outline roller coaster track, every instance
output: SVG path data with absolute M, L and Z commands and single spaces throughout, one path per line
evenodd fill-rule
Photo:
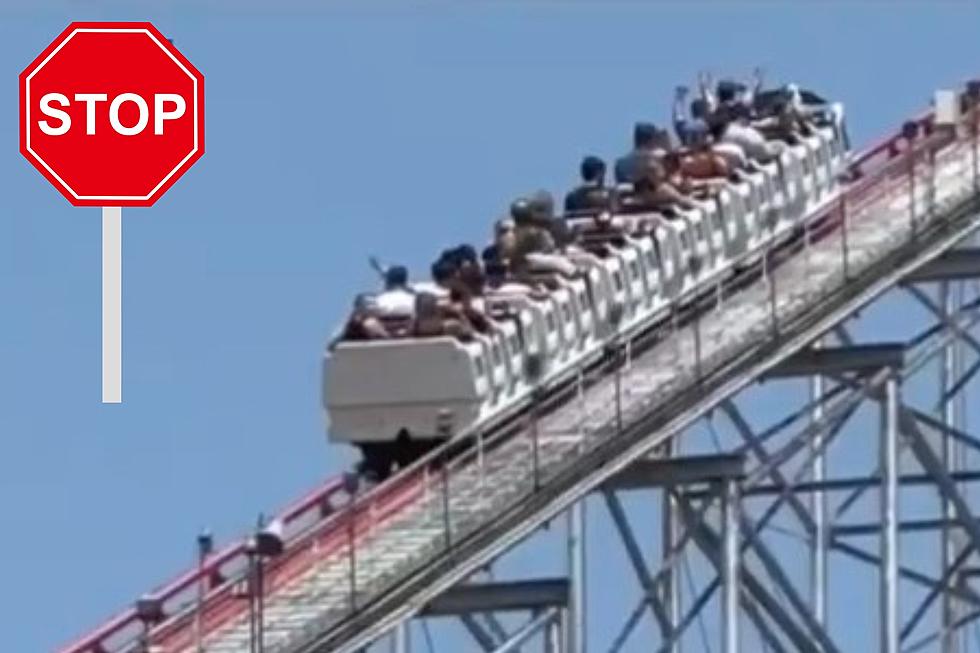
M 787 247 L 767 253 L 760 267 L 724 293 L 711 293 L 673 320 L 630 338 L 611 341 L 606 363 L 581 373 L 578 381 L 493 433 L 477 434 L 448 454 L 438 450 L 386 482 L 361 494 L 345 479 L 332 479 L 274 519 L 285 546 L 281 554 L 258 560 L 251 541 L 242 541 L 210 556 L 198 567 L 149 595 L 156 609 L 147 612 L 144 602 L 120 615 L 60 653 L 119 653 L 133 651 L 232 653 L 247 650 L 256 626 L 245 584 L 261 564 L 263 649 L 270 653 L 355 652 L 539 528 L 544 523 L 671 437 L 864 305 L 980 227 L 976 128 L 932 126 L 931 115 L 914 121 L 919 133 L 893 136 L 862 152 L 853 160 L 854 179 L 804 222 L 802 237 Z

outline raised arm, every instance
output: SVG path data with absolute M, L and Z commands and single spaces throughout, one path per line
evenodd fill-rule
M 676 86 L 675 91 L 672 108 L 672 120 L 675 125 L 687 121 L 687 116 L 686 100 L 688 93 L 688 88 L 685 86 Z
M 707 104 L 707 106 L 709 113 L 714 111 L 717 107 L 717 99 L 714 94 L 712 87 L 713 87 L 713 80 L 709 72 L 701 71 L 698 75 L 698 82 L 701 95 Z
M 747 86 L 744 98 L 744 102 L 750 107 L 754 105 L 755 98 L 762 90 L 764 82 L 764 69 L 758 66 L 753 69 L 751 82 Z
M 676 86 L 672 109 L 672 123 L 676 136 L 682 145 L 687 144 L 688 119 L 686 101 L 688 90 L 685 86 Z

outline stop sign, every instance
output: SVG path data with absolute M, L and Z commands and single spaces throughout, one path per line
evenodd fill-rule
M 151 206 L 204 152 L 203 75 L 150 23 L 76 23 L 69 25 L 20 75 L 20 151 L 74 206 Z

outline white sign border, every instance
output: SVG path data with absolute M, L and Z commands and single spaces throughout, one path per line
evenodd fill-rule
M 82 201 L 147 201 L 155 195 L 199 149 L 199 126 L 198 119 L 199 99 L 198 79 L 146 28 L 76 28 L 27 76 L 25 81 L 26 149 L 75 199 Z M 194 123 L 194 147 L 146 196 L 83 196 L 76 193 L 31 147 L 31 107 L 30 80 L 78 33 L 145 33 L 191 80 L 193 85 Z

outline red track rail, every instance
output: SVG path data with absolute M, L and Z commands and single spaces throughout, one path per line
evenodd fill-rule
M 265 571 L 265 589 L 272 593 L 327 557 L 345 554 L 372 529 L 396 516 L 423 491 L 422 477 L 429 462 L 420 462 L 357 499 L 352 506 L 342 477 L 331 479 L 282 511 L 275 518 L 283 527 L 286 551 L 268 562 Z M 201 613 L 201 632 L 211 632 L 244 613 L 249 606 L 239 590 L 248 562 L 248 540 L 241 540 L 208 557 L 203 565 L 185 573 L 148 595 L 163 607 L 164 621 L 153 624 L 152 642 L 168 653 L 178 651 L 192 643 L 194 616 L 192 609 L 200 587 L 207 588 Z M 850 163 L 855 178 L 846 191 L 849 200 L 865 201 L 872 188 L 895 176 L 895 159 L 908 150 L 908 140 L 900 131 L 862 151 Z M 60 649 L 58 653 L 113 653 L 131 645 L 141 637 L 146 628 L 134 607 L 108 621 L 86 636 Z M 926 134 L 932 132 L 932 114 L 927 112 L 912 121 Z
M 246 540 L 241 540 L 210 556 L 201 568 L 188 571 L 149 595 L 163 604 L 165 610 L 175 603 L 181 604 L 196 592 L 201 583 L 211 587 L 229 583 L 233 574 L 229 569 L 243 568 L 247 561 Z M 109 645 L 129 633 L 138 634 L 144 628 L 134 607 L 110 620 L 85 637 L 61 649 L 61 653 L 100 653 L 113 651 Z M 331 500 L 337 495 L 345 494 L 341 477 L 330 480 L 281 512 L 277 517 L 286 529 L 314 512 L 324 516 L 332 509 Z

